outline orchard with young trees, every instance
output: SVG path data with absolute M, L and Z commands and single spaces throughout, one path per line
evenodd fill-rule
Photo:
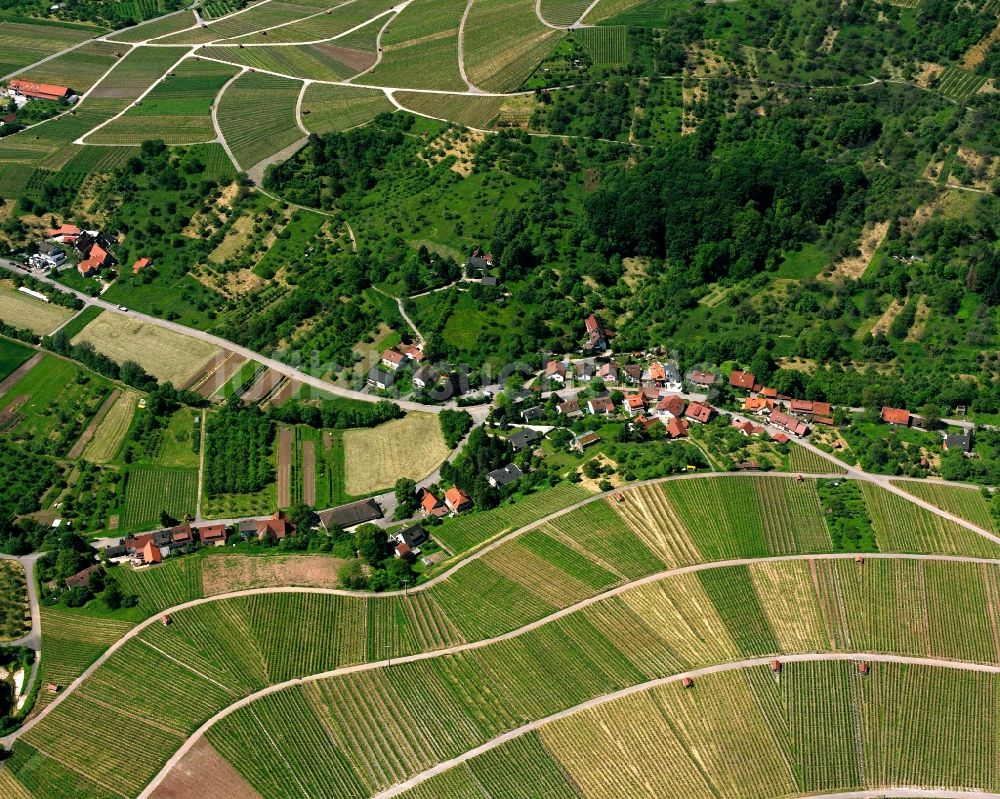
M 234 398 L 225 404 L 221 410 L 209 416 L 207 423 L 204 474 L 204 491 L 210 495 L 258 492 L 274 480 L 273 444 L 274 436 L 274 424 L 258 407 L 244 407 Z

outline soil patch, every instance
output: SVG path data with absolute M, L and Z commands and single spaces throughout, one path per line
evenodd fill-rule
M 320 44 L 313 47 L 333 59 L 343 64 L 356 72 L 366 71 L 375 65 L 377 58 L 375 53 L 348 48 L 339 47 L 329 44 Z
M 843 259 L 836 264 L 830 277 L 832 279 L 842 279 L 846 277 L 857 279 L 861 277 L 867 269 L 876 251 L 886 236 L 889 226 L 889 222 L 878 222 L 876 223 L 867 223 L 863 229 L 859 245 L 860 254 L 855 256 Z
M 151 795 L 153 799 L 201 799 L 206 796 L 215 799 L 260 799 L 260 796 L 229 762 L 220 756 L 203 735 L 170 771 L 164 780 Z
M 277 497 L 277 504 L 279 508 L 288 508 L 291 504 L 291 472 L 293 433 L 292 429 L 285 427 L 279 428 L 278 439 Z
M 285 556 L 265 555 L 259 556 L 236 554 L 212 554 L 204 558 L 202 565 L 202 579 L 205 596 L 211 596 L 251 588 L 278 586 L 317 587 L 330 588 L 339 586 L 338 572 L 344 561 L 328 555 L 297 555 Z

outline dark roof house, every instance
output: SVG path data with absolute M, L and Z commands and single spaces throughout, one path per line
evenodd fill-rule
M 318 515 L 323 526 L 328 529 L 333 526 L 344 528 L 349 528 L 365 522 L 370 522 L 383 517 L 382 509 L 374 499 L 369 498 L 319 512 Z
M 501 468 L 492 471 L 488 473 L 488 482 L 495 488 L 500 488 L 514 482 L 522 477 L 523 473 L 515 464 L 511 463 Z
M 520 451 L 528 447 L 537 442 L 541 439 L 541 434 L 537 431 L 531 429 L 523 428 L 514 432 L 509 436 L 509 440 L 515 452 Z

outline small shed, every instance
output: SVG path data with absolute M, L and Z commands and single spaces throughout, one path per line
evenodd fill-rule
M 855 563 L 860 565 L 864 563 L 865 559 L 863 555 L 859 554 L 855 556 Z
M 779 673 L 783 667 L 779 659 L 775 659 L 770 662 L 770 668 L 773 673 Z
M 169 625 L 173 622 L 169 614 L 164 614 L 160 620 L 163 625 Z
M 617 492 L 614 494 L 614 498 L 617 503 L 621 503 L 625 501 L 625 495 L 621 492 Z
M 61 692 L 61 685 L 54 683 L 48 683 L 46 686 L 46 690 L 50 693 L 55 694 Z
M 867 662 L 862 661 L 858 663 L 858 673 L 862 675 L 867 675 L 869 672 L 869 668 Z
M 687 689 L 688 688 L 692 688 L 694 684 L 693 679 L 689 677 L 684 677 L 682 680 L 682 686 Z

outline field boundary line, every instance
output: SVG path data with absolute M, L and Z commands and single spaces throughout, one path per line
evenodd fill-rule
M 144 646 L 157 652 L 164 657 L 201 678 L 213 684 L 222 690 L 227 694 L 232 694 L 232 690 L 175 657 L 148 641 L 139 638 L 138 642 Z
M 254 36 L 264 30 L 271 31 L 297 24 L 319 17 L 353 3 L 358 0 L 347 0 L 336 5 L 330 6 L 314 13 L 286 22 L 271 26 L 263 27 L 256 30 L 230 37 L 226 37 L 222 39 L 212 40 L 209 44 L 213 45 L 217 42 L 232 42 L 239 43 L 238 40 L 247 36 Z M 280 44 L 304 44 L 300 42 L 293 43 L 277 43 Z
M 480 89 L 474 85 L 467 75 L 464 62 L 464 36 L 466 23 L 472 9 L 474 0 L 468 0 L 467 4 L 462 16 L 459 26 L 457 38 L 457 58 L 459 71 L 462 79 L 466 84 L 471 94 L 479 95 L 485 93 Z M 540 0 L 536 0 L 536 12 L 540 5 Z
M 193 10 L 198 21 L 190 27 L 177 31 L 149 39 L 144 41 L 143 44 L 151 44 L 161 39 L 187 32 L 193 30 L 199 29 L 204 25 L 210 28 L 212 24 L 224 21 L 247 12 L 252 9 L 262 7 L 272 2 L 272 0 L 261 0 L 243 8 L 214 19 L 204 19 L 195 7 Z
M 301 132 L 307 137 L 312 134 L 306 127 L 303 122 L 302 115 L 302 107 L 306 91 L 313 81 L 310 79 L 304 79 L 296 100 L 295 109 L 295 116 L 296 124 Z
M 218 109 L 224 94 L 227 90 L 237 79 L 246 74 L 249 70 L 247 66 L 242 66 L 241 70 L 223 85 L 219 90 L 214 100 L 211 110 L 211 117 L 213 128 L 217 135 L 217 141 L 223 148 L 228 157 L 238 173 L 243 171 L 239 163 L 236 159 L 226 139 L 218 120 Z M 218 62 L 227 64 L 230 62 Z M 205 59 L 216 61 L 216 59 Z
M 383 57 L 382 37 L 385 31 L 388 27 L 410 4 L 414 0 L 405 0 L 398 6 L 390 9 L 391 16 L 382 26 L 377 33 L 375 42 L 376 54 L 376 61 L 368 68 L 358 73 L 345 81 L 341 82 L 341 85 L 353 86 L 357 85 L 350 82 L 376 69 L 381 62 Z M 361 28 L 378 18 L 374 17 L 363 25 L 357 26 L 350 31 L 345 32 L 344 36 Z M 384 89 L 384 87 L 368 87 L 371 88 L 380 88 Z

